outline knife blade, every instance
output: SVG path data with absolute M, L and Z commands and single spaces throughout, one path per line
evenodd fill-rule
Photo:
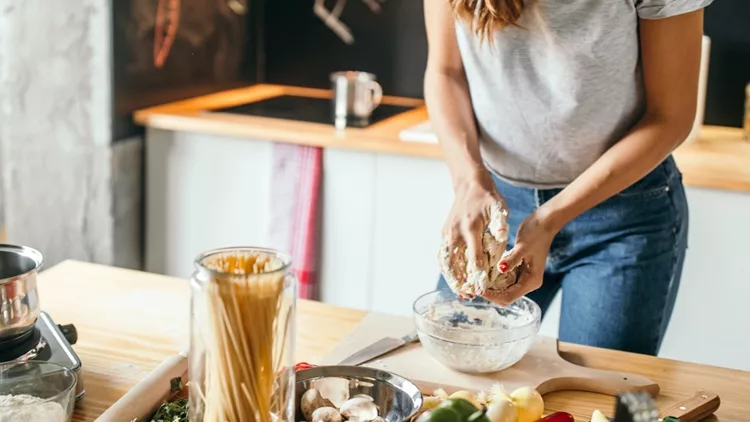
M 395 338 L 389 337 L 383 338 L 354 353 L 339 363 L 339 365 L 346 366 L 355 366 L 363 364 L 392 351 L 393 351 L 418 340 L 418 337 L 416 331 L 414 331 L 400 338 Z
M 698 422 L 714 414 L 720 405 L 720 399 L 718 395 L 714 393 L 706 391 L 699 391 L 691 398 L 684 400 L 661 412 L 662 416 L 659 420 L 661 422 Z M 606 417 L 611 422 L 616 422 L 614 418 Z

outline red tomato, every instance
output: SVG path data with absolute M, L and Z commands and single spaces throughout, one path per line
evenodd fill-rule
M 556 412 L 540 419 L 536 422 L 575 422 L 574 418 L 571 414 L 564 412 Z
M 309 369 L 316 366 L 305 362 L 301 362 L 295 365 L 295 371 Z

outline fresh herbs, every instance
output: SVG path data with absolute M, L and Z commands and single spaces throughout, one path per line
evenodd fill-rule
M 170 402 L 163 403 L 151 419 L 150 422 L 188 422 L 188 398 L 181 398 Z
M 175 400 L 164 402 L 148 421 L 151 422 L 188 422 L 188 397 L 183 397 Z M 182 391 L 185 386 L 181 377 L 175 377 L 170 380 L 170 391 L 173 393 L 178 393 Z

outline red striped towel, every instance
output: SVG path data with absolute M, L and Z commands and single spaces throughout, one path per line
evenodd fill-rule
M 269 237 L 274 248 L 288 252 L 292 255 L 294 272 L 299 282 L 298 297 L 306 299 L 318 299 L 317 259 L 319 234 L 319 203 L 322 175 L 322 148 L 278 143 L 274 143 L 271 200 L 271 232 Z

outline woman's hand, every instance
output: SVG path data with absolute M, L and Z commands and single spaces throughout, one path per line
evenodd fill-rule
M 464 182 L 458 183 L 455 188 L 455 198 L 443 231 L 444 238 L 448 240 L 450 255 L 450 265 L 456 272 L 456 279 L 466 279 L 466 274 L 457 270 L 466 268 L 466 258 L 465 249 L 475 258 L 477 266 L 481 268 L 486 265 L 482 237 L 489 220 L 489 211 L 491 206 L 499 201 L 505 206 L 503 198 L 499 194 L 489 173 L 486 169 L 482 168 Z
M 507 306 L 526 294 L 539 288 L 542 284 L 546 261 L 552 241 L 558 230 L 546 223 L 545 219 L 541 216 L 542 207 L 535 212 L 528 216 L 519 227 L 516 237 L 514 247 L 503 258 L 498 265 L 500 271 L 504 273 L 520 265 L 518 282 L 505 290 L 497 291 L 492 291 L 484 298 L 502 306 Z

